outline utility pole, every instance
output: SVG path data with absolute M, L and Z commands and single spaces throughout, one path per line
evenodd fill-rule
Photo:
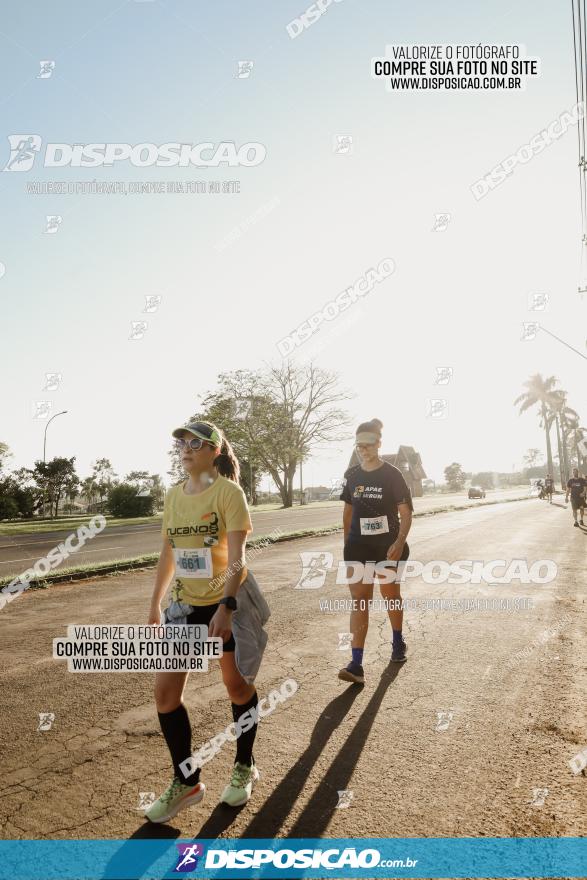
M 303 484 L 303 462 L 301 458 L 300 460 L 300 505 L 304 505 Z

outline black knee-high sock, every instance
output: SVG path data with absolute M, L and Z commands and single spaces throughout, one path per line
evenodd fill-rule
M 257 722 L 250 729 L 245 732 L 241 733 L 236 742 L 237 746 L 237 751 L 235 761 L 251 766 L 253 759 L 253 755 L 252 751 L 257 731 Z M 256 690 L 252 697 L 246 704 L 240 705 L 231 703 L 233 718 L 235 723 L 247 712 L 258 705 L 258 696 Z
M 187 758 L 191 756 L 191 727 L 187 711 L 181 703 L 173 712 L 164 713 L 158 712 L 159 719 L 162 731 L 171 754 L 175 776 L 185 785 L 195 785 L 199 782 L 200 770 L 199 767 L 187 778 L 178 766 Z

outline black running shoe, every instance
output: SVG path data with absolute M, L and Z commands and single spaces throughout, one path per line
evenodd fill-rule
M 341 680 L 358 684 L 364 684 L 364 671 L 362 665 L 351 661 L 347 666 L 339 671 L 338 676 Z
M 407 645 L 403 639 L 398 645 L 394 646 L 392 651 L 391 662 L 401 663 L 407 661 Z

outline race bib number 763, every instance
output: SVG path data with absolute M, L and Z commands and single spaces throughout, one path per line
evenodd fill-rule
M 389 533 L 389 529 L 387 516 L 382 516 L 369 518 L 363 517 L 360 518 L 360 527 L 361 535 L 368 535 Z

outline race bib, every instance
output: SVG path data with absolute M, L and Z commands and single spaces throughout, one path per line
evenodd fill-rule
M 360 529 L 361 535 L 368 535 L 389 533 L 389 529 L 387 516 L 381 516 L 377 517 L 369 518 L 360 517 Z
M 176 563 L 176 576 L 180 578 L 201 578 L 203 579 L 212 577 L 212 563 L 211 550 L 207 548 L 187 549 L 175 548 L 174 551 Z

